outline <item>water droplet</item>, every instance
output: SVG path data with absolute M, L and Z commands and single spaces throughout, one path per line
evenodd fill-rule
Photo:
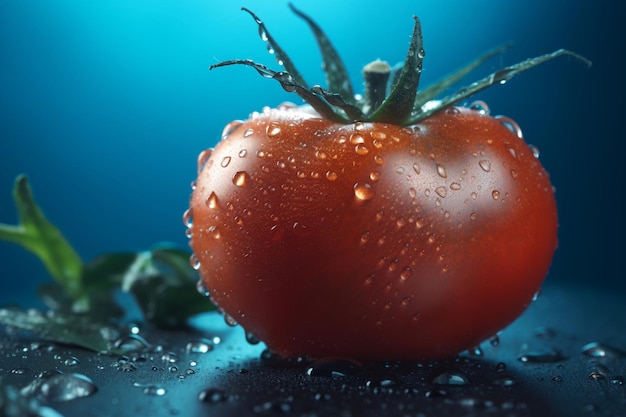
M 366 201 L 371 199 L 376 195 L 372 189 L 370 183 L 358 182 L 354 186 L 354 193 L 357 199 L 364 201 Z
M 623 376 L 613 376 L 615 377 L 611 377 L 610 382 L 613 385 L 618 386 L 622 386 L 625 384 L 625 380 Z
M 478 163 L 480 167 L 480 168 L 484 170 L 485 172 L 489 172 L 491 168 L 491 162 L 487 160 L 482 160 Z
M 200 152 L 200 153 L 197 159 L 197 173 L 200 173 L 203 169 L 207 162 L 210 158 L 212 154 L 213 150 L 211 149 L 207 149 Z
M 516 170 L 515 169 L 511 169 L 510 172 L 512 178 L 517 178 L 518 174 Z
M 470 383 L 469 379 L 464 373 L 454 370 L 456 371 L 449 371 L 443 372 L 437 375 L 432 379 L 432 383 L 440 385 L 453 385 L 457 386 L 462 385 L 466 385 Z
M 35 380 L 21 390 L 22 394 L 27 395 L 37 394 L 46 400 L 52 402 L 64 402 L 90 396 L 97 392 L 97 387 L 90 378 L 84 375 L 76 373 L 64 374 L 57 373 L 50 376 L 46 376 Z
M 363 144 L 357 144 L 355 147 L 355 151 L 358 155 L 363 156 L 368 154 L 369 152 L 368 148 Z
M 440 197 L 445 198 L 447 193 L 447 188 L 443 186 L 442 186 L 435 188 L 435 191 Z
M 224 156 L 220 164 L 222 167 L 226 168 L 230 163 L 232 158 L 229 156 Z
M 613 347 L 597 342 L 592 342 L 583 346 L 581 350 L 584 355 L 591 358 L 601 358 L 605 357 L 610 358 L 616 358 L 620 357 L 624 355 L 624 353 Z
M 196 284 L 196 289 L 199 294 L 205 297 L 209 297 L 210 295 L 210 293 L 208 289 L 204 286 L 202 281 L 200 280 L 198 280 Z
M 216 388 L 208 388 L 201 391 L 198 395 L 198 400 L 204 403 L 214 404 L 223 402 L 227 400 L 228 398 L 224 391 Z
M 336 172 L 332 171 L 327 171 L 325 175 L 326 179 L 330 181 L 334 181 L 337 180 L 338 176 L 338 175 Z
M 228 314 L 224 314 L 224 321 L 228 326 L 233 327 L 237 326 L 238 324 L 238 323 L 235 318 L 234 318 Z
M 280 125 L 276 122 L 272 122 L 267 126 L 266 131 L 266 133 L 269 138 L 275 137 L 281 133 L 281 129 Z
M 239 187 L 242 187 L 246 185 L 249 177 L 247 172 L 245 171 L 237 171 L 239 172 L 235 173 L 232 179 L 233 184 Z
M 439 176 L 443 178 L 447 178 L 447 174 L 445 166 L 442 165 L 437 163 L 436 166 L 437 172 Z
M 191 340 L 187 343 L 185 348 L 187 353 L 205 353 L 209 352 L 213 350 L 213 346 L 211 342 L 207 339 L 203 338 L 198 338 L 200 339 L 195 339 Z
M 491 346 L 495 347 L 499 346 L 500 342 L 500 339 L 498 335 L 496 334 L 489 339 L 489 344 L 490 342 Z
M 150 396 L 162 396 L 166 394 L 166 389 L 162 387 L 155 385 L 146 385 L 148 386 L 143 386 L 143 393 Z
M 183 219 L 183 223 L 187 228 L 191 228 L 193 224 L 193 211 L 190 207 L 188 209 L 184 211 L 182 218 Z
M 218 207 L 218 198 L 216 194 L 212 191 L 208 198 L 207 198 L 205 203 L 209 209 L 214 209 Z
M 460 190 L 462 188 L 460 183 L 454 182 L 453 181 L 450 185 L 450 189 L 456 191 Z
M 451 107 L 446 108 L 444 112 L 447 114 L 456 114 L 460 113 L 460 110 L 457 108 L 453 106 Z
M 378 165 L 382 165 L 384 162 L 382 157 L 378 155 L 375 155 L 374 158 L 374 162 Z
M 528 145 L 531 151 L 533 156 L 538 159 L 540 155 L 540 152 L 537 146 L 533 145 Z
M 492 193 L 492 197 L 494 200 L 498 200 L 500 197 L 500 192 L 497 190 L 493 190 Z
M 518 357 L 518 361 L 525 363 L 550 363 L 557 362 L 561 361 L 565 359 L 559 352 L 553 349 L 547 349 L 549 350 L 535 351 L 529 352 L 522 355 Z
M 151 348 L 151 344 L 147 341 L 141 336 L 137 334 L 132 334 L 124 336 L 118 339 L 114 342 L 114 347 L 125 352 L 138 352 L 145 351 Z
M 250 332 L 246 332 L 245 334 L 245 338 L 248 343 L 252 345 L 255 345 L 260 343 L 260 339 L 257 338 L 254 334 Z
M 76 366 L 80 363 L 78 359 L 76 357 L 72 356 L 64 360 L 64 365 L 67 366 L 71 367 Z
M 609 373 L 609 371 L 605 366 L 597 364 L 593 364 L 595 365 L 591 372 L 589 373 L 588 378 L 591 380 L 602 380 L 606 379 Z
M 314 377 L 339 378 L 357 374 L 361 370 L 363 365 L 361 363 L 354 360 L 341 358 L 324 358 L 313 361 L 307 368 L 306 375 Z
M 246 157 L 248 152 L 247 151 L 246 149 L 241 149 L 238 154 L 239 157 L 242 158 Z
M 244 123 L 240 120 L 234 120 L 236 121 L 232 121 L 225 126 L 222 132 L 221 139 L 225 139 L 229 136 L 242 125 Z
M 474 220 L 473 221 L 477 219 L 478 214 L 475 212 L 471 212 L 469 216 L 470 220 Z
M 550 379 L 554 382 L 562 382 L 563 380 L 562 376 L 558 375 L 555 375 Z
M 518 138 L 523 139 L 523 136 L 522 131 L 519 125 L 512 119 L 508 117 L 502 116 L 496 116 L 495 118 L 503 125 L 512 132 L 515 133 Z
M 361 134 L 357 133 L 354 133 L 350 135 L 350 143 L 353 145 L 363 144 L 365 143 L 365 139 L 364 138 Z
M 490 114 L 490 110 L 488 106 L 484 101 L 478 100 L 470 104 L 469 108 L 472 110 L 479 112 L 479 114 L 483 115 L 487 115 Z
M 406 280 L 410 278 L 412 271 L 413 270 L 409 267 L 405 267 L 401 273 L 400 276 L 401 280 L 405 281 Z
M 179 359 L 178 355 L 174 352 L 164 352 L 161 356 L 161 360 L 168 363 L 175 363 L 179 361 Z

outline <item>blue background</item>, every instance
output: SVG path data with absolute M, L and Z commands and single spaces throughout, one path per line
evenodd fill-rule
M 48 218 L 58 225 L 86 261 L 103 252 L 146 249 L 160 240 L 186 245 L 181 215 L 186 208 L 200 150 L 215 145 L 226 122 L 245 118 L 252 111 L 287 100 L 298 101 L 273 82 L 261 78 L 249 68 L 226 68 L 209 72 L 208 65 L 231 58 L 251 58 L 277 68 L 272 56 L 268 55 L 251 18 L 238 9 L 243 5 L 256 11 L 311 84 L 324 83 L 317 46 L 306 25 L 291 13 L 283 1 L 108 0 L 76 1 L 3 0 L 0 9 L 0 222 L 13 223 L 17 220 L 11 194 L 14 177 L 26 172 Z M 624 123 L 620 103 L 624 93 L 623 68 L 616 63 L 623 53 L 625 15 L 615 1 L 581 0 L 530 1 L 422 1 L 386 0 L 383 8 L 374 1 L 299 0 L 295 4 L 318 21 L 339 49 L 358 90 L 361 66 L 378 57 L 394 63 L 404 59 L 415 13 L 422 19 L 426 55 L 421 85 L 426 85 L 491 48 L 508 41 L 516 43 L 512 50 L 481 67 L 471 78 L 476 79 L 500 67 L 563 47 L 576 51 L 594 61 L 592 68 L 564 57 L 475 96 L 487 102 L 494 113 L 510 116 L 521 125 L 527 142 L 537 145 L 557 191 L 560 217 L 560 244 L 548 280 L 561 286 L 572 282 L 622 290 L 624 239 Z M 0 300 L 18 300 L 33 294 L 38 283 L 50 279 L 34 256 L 11 244 L 0 242 Z

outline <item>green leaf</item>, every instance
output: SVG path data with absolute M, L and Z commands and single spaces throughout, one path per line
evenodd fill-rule
M 345 66 L 338 53 L 326 35 L 315 21 L 307 15 L 296 8 L 293 4 L 289 3 L 289 7 L 297 16 L 301 18 L 308 24 L 316 39 L 323 59 L 323 68 L 326 75 L 327 89 L 332 92 L 339 95 L 344 101 L 350 104 L 355 104 L 355 98 L 352 85 Z
M 81 279 L 83 264 L 79 256 L 62 234 L 53 224 L 49 222 L 37 204 L 34 198 L 26 176 L 21 175 L 16 178 L 13 194 L 18 214 L 19 221 L 17 225 L 0 224 L 0 239 L 18 244 L 35 254 L 43 263 L 49 272 L 75 300 L 81 297 Z
M 411 41 L 403 67 L 399 76 L 389 95 L 380 106 L 371 116 L 372 120 L 395 124 L 399 125 L 403 125 L 410 116 L 412 111 L 421 75 L 424 55 L 421 24 L 418 17 L 414 16 L 415 22 Z
M 115 342 L 120 338 L 121 333 L 117 327 L 106 323 L 94 321 L 93 317 L 76 314 L 67 314 L 56 312 L 50 312 L 46 314 L 33 310 L 25 311 L 9 309 L 0 309 L 0 324 L 6 325 L 33 332 L 39 338 L 53 342 L 74 345 L 102 353 L 117 353 Z
M 171 328 L 184 326 L 188 318 L 196 314 L 212 310 L 216 307 L 207 299 L 199 295 L 196 288 L 198 277 L 197 273 L 191 266 L 189 262 L 190 252 L 166 246 L 158 246 L 152 250 L 140 253 L 124 275 L 122 282 L 122 289 L 129 292 L 133 295 L 147 320 L 159 327 L 166 328 Z

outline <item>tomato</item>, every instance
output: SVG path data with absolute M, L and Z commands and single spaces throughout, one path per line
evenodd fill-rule
M 216 147 L 202 153 L 198 161 L 198 174 L 187 215 L 193 264 L 199 269 L 203 286 L 231 323 L 235 322 L 274 351 L 284 356 L 347 357 L 366 360 L 443 358 L 480 344 L 514 320 L 530 303 L 542 284 L 557 244 L 557 208 L 549 176 L 511 119 L 491 117 L 483 104 L 467 107 L 450 105 L 453 101 L 429 101 L 416 112 L 412 95 L 409 106 L 386 100 L 373 100 L 375 81 L 365 95 L 371 108 L 313 87 L 308 90 L 292 72 L 274 72 L 249 60 L 228 62 L 249 65 L 310 101 L 313 106 L 288 104 L 253 114 L 248 120 L 229 123 Z M 417 20 L 412 45 L 421 49 L 421 34 Z M 421 69 L 421 56 L 416 63 L 408 53 L 406 65 Z M 515 73 L 511 66 L 498 75 L 507 79 Z M 266 28 L 254 15 L 266 37 Z

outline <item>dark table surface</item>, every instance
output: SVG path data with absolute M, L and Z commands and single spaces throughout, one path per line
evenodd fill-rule
M 51 344 L 24 333 L 0 327 L 0 408 L 5 415 L 54 417 L 63 416 L 246 416 L 281 415 L 309 417 L 396 416 L 404 417 L 457 416 L 626 416 L 626 295 L 616 292 L 604 292 L 586 287 L 568 287 L 547 285 L 542 294 L 520 318 L 500 334 L 498 340 L 484 341 L 479 352 L 466 352 L 451 360 L 434 362 L 356 364 L 349 361 L 284 361 L 265 354 L 263 344 L 252 345 L 246 342 L 242 328 L 229 328 L 215 312 L 194 319 L 194 330 L 167 332 L 139 327 L 139 335 L 151 344 L 149 349 L 137 342 L 137 350 L 124 356 L 98 354 L 76 347 Z

